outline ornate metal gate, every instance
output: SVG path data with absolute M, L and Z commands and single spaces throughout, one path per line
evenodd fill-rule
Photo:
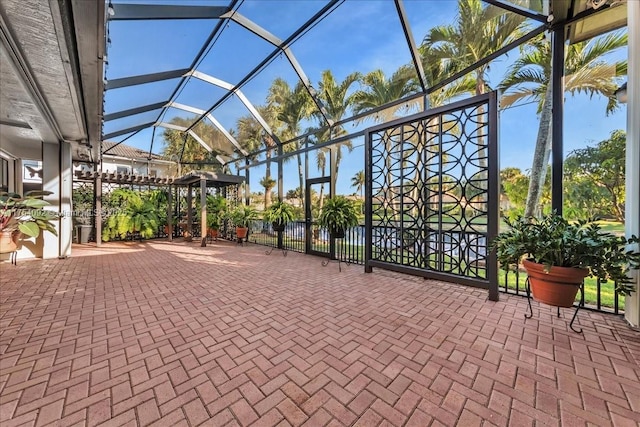
M 365 271 L 371 272 L 372 266 L 489 289 L 489 299 L 498 300 L 497 262 L 489 250 L 489 243 L 498 232 L 499 210 L 497 124 L 497 96 L 495 92 L 426 111 L 420 114 L 371 128 L 366 131 L 366 208 Z

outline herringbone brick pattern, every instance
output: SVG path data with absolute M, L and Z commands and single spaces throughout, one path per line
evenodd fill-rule
M 6 427 L 22 425 L 185 426 L 443 426 L 534 426 L 632 426 L 640 424 L 640 368 L 633 356 L 640 354 L 640 338 L 617 317 L 586 312 L 579 317 L 585 336 L 568 331 L 567 318 L 555 318 L 553 309 L 534 304 L 534 318 L 524 322 L 525 299 L 501 294 L 501 302 L 488 302 L 484 291 L 377 270 L 367 275 L 360 266 L 348 266 L 340 274 L 335 264 L 322 268 L 319 258 L 297 254 L 265 256 L 264 248 L 220 242 L 203 249 L 195 244 L 155 242 L 139 244 L 109 244 L 101 248 L 75 248 L 72 259 L 20 262 L 17 267 L 1 264 L 0 367 L 0 426 Z

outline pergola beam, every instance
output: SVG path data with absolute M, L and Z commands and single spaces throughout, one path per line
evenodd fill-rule
M 123 4 L 125 3 L 113 4 L 109 3 L 115 13 L 108 18 L 113 21 L 132 20 L 151 20 L 214 19 L 218 19 L 228 12 L 229 8 L 225 6 L 199 6 L 144 4 Z
M 156 103 L 121 111 L 105 115 L 104 118 L 105 122 L 142 113 L 159 109 L 166 105 L 167 101 Z
M 115 79 L 108 81 L 104 88 L 107 90 L 131 86 L 149 83 L 182 77 L 191 70 L 189 69 L 180 69 L 161 72 Z

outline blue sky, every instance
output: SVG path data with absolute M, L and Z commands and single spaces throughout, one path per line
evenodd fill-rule
M 388 75 L 411 60 L 393 2 L 388 0 L 347 0 L 338 10 L 323 20 L 292 45 L 292 51 L 315 87 L 323 70 L 330 69 L 339 81 L 354 70 L 364 73 L 380 68 Z M 109 23 L 111 42 L 107 75 L 109 79 L 188 67 L 217 21 L 188 20 L 184 21 L 118 21 Z M 272 51 L 273 46 L 231 22 L 224 30 L 197 69 L 234 84 Z M 605 117 L 606 100 L 579 95 L 575 97 L 568 96 L 565 105 L 565 152 L 605 139 L 613 129 L 625 129 L 627 111 L 623 108 L 609 117 Z M 538 127 L 535 104 L 517 106 L 502 112 L 500 124 L 500 167 L 514 166 L 525 170 L 529 168 Z M 239 9 L 240 13 L 283 39 L 324 6 L 324 2 L 317 0 L 246 0 Z M 424 35 L 432 26 L 454 23 L 457 2 L 450 0 L 405 0 L 405 7 L 416 42 L 420 43 Z M 173 80 L 106 92 L 106 113 L 167 100 L 178 80 Z M 269 86 L 276 77 L 284 78 L 292 87 L 298 80 L 286 58 L 280 55 L 242 89 L 254 106 L 263 103 Z M 206 109 L 224 94 L 224 90 L 192 78 L 176 98 L 178 102 Z M 364 166 L 364 150 L 357 147 L 341 164 L 338 185 L 339 193 L 351 193 L 356 190 L 350 187 L 350 178 Z M 232 97 L 213 112 L 225 128 L 235 128 L 236 119 L 248 113 L 236 97 Z M 106 132 L 156 120 L 159 110 L 104 124 Z M 490 84 L 497 86 L 511 61 L 517 57 L 517 50 L 492 62 L 489 74 Z M 144 149 L 149 149 L 153 130 L 147 128 L 125 143 Z M 285 165 L 285 190 L 297 186 L 297 165 L 292 161 Z M 251 187 L 254 192 L 260 189 L 257 183 L 264 172 L 264 167 L 252 171 Z M 168 122 L 173 116 L 189 117 L 188 113 L 169 108 L 163 120 Z M 158 152 L 162 146 L 160 136 L 163 130 L 157 129 L 153 151 Z M 319 176 L 314 159 L 310 161 L 311 167 L 310 176 Z M 193 4 L 219 4 L 223 2 L 192 1 Z M 626 57 L 626 50 L 615 55 L 616 59 Z M 362 141 L 353 141 L 356 146 Z

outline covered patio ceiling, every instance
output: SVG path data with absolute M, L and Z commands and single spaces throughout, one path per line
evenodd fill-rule
M 380 17 L 367 14 L 366 2 L 338 0 L 305 2 L 286 1 L 218 0 L 205 2 L 147 2 L 143 4 L 109 1 L 107 7 L 107 50 L 103 139 L 118 143 L 133 139 L 143 142 L 150 154 L 162 150 L 158 128 L 176 130 L 195 139 L 222 164 L 256 155 L 266 148 L 258 146 L 250 147 L 240 141 L 236 125 L 239 119 L 249 117 L 278 145 L 302 139 L 323 129 L 339 126 L 365 116 L 398 104 L 413 102 L 424 104 L 428 95 L 511 50 L 545 30 L 571 23 L 569 37 L 577 40 L 621 25 L 621 21 L 612 15 L 620 1 L 604 0 L 551 0 L 549 9 L 542 0 L 483 0 L 507 13 L 521 15 L 529 24 L 530 32 L 511 44 L 461 71 L 434 82 L 427 80 L 419 48 L 421 39 L 415 28 L 418 23 L 413 17 L 429 14 L 437 14 L 442 4 L 436 1 L 385 1 L 382 16 L 393 17 L 392 28 L 381 30 Z M 373 71 L 383 60 L 405 65 L 418 83 L 418 90 L 403 98 L 337 122 L 329 115 L 318 91 L 321 70 L 310 64 L 310 57 L 323 62 L 323 69 L 340 69 L 340 61 L 350 50 L 350 61 L 361 63 L 361 72 Z M 283 79 L 291 88 L 301 83 L 313 101 L 314 123 L 283 140 L 269 124 L 261 108 L 267 97 L 266 88 L 275 77 Z M 386 37 L 393 32 L 404 40 L 404 48 L 384 57 L 376 46 L 384 43 Z M 338 26 L 353 26 L 353 40 L 336 40 L 333 34 Z M 136 61 L 122 62 L 123 52 L 134 50 Z M 199 125 L 205 123 L 217 135 L 204 134 Z M 585 27 L 585 18 L 596 19 L 600 25 Z

